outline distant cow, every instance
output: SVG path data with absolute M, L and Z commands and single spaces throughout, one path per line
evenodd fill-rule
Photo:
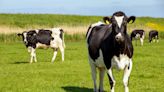
M 22 36 L 23 41 L 25 45 L 28 49 L 28 53 L 29 52 L 31 53 L 31 57 L 30 62 L 31 63 L 33 62 L 33 58 L 35 62 L 37 62 L 36 55 L 36 51 L 35 53 L 36 48 L 49 48 L 49 47 L 53 49 L 54 53 L 53 57 L 51 61 L 51 62 L 55 62 L 54 61 L 56 57 L 58 48 L 60 49 L 62 56 L 62 61 L 64 61 L 64 49 L 65 45 L 64 40 L 64 33 L 62 29 L 60 28 L 54 28 L 51 30 L 44 29 L 34 30 L 24 31 L 23 33 L 19 33 L 18 36 Z
M 158 31 L 156 30 L 151 30 L 149 33 L 149 42 L 151 43 L 153 39 L 157 40 L 155 41 L 158 42 L 158 38 L 159 40 L 158 35 Z
M 99 92 L 103 92 L 103 80 L 105 71 L 107 71 L 108 76 L 110 85 L 111 85 L 111 92 L 114 92 L 115 80 L 112 73 L 112 68 L 114 68 L 114 67 L 121 70 L 124 70 L 123 83 L 125 88 L 125 92 L 129 92 L 128 86 L 128 82 L 132 68 L 132 64 L 133 48 L 131 40 L 127 33 L 127 23 L 131 22 L 130 21 L 134 22 L 135 20 L 135 16 L 127 17 L 123 12 L 119 11 L 114 13 L 111 18 L 107 17 L 103 19 L 106 24 L 100 23 L 94 24 L 89 27 L 86 36 L 88 47 L 88 53 L 89 61 L 91 68 L 92 77 L 94 85 L 94 92 L 98 92 L 96 80 L 96 68 L 98 68 L 100 72 Z M 107 24 L 106 22 L 107 20 L 112 24 Z
M 136 29 L 138 30 L 133 30 L 130 37 L 132 41 L 134 37 L 134 40 L 136 40 L 136 46 L 137 44 L 137 39 L 141 39 L 140 40 L 141 45 L 143 45 L 145 36 L 145 31 L 141 29 Z

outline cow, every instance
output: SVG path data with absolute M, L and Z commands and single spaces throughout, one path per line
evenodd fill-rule
M 125 88 L 125 92 L 129 92 L 128 83 L 128 82 L 132 68 L 132 62 L 133 50 L 133 46 L 130 38 L 128 34 L 127 33 L 127 23 L 133 23 L 135 20 L 135 16 L 133 16 L 127 17 L 124 12 L 120 11 L 116 12 L 111 16 L 111 18 L 108 17 L 104 18 L 104 22 L 106 23 L 107 19 L 111 24 L 104 24 L 100 23 L 92 25 L 89 27 L 87 32 L 86 37 L 88 52 L 89 63 L 91 68 L 91 73 L 94 85 L 94 92 L 103 92 L 103 82 L 105 70 L 107 73 L 109 81 L 111 87 L 110 88 L 111 92 L 114 92 L 115 82 L 115 80 L 112 73 L 112 69 L 115 68 L 119 70 L 124 70 L 123 83 Z M 97 67 L 99 70 L 99 75 L 100 79 L 99 84 L 99 89 L 97 88 L 96 77 L 96 71 Z
M 36 52 L 35 52 L 37 48 L 52 48 L 53 50 L 53 56 L 51 62 L 54 62 L 55 59 L 57 54 L 58 48 L 60 49 L 62 57 L 62 61 L 64 61 L 64 50 L 65 46 L 64 39 L 64 33 L 63 29 L 59 28 L 52 28 L 51 30 L 47 29 L 43 29 L 33 30 L 25 31 L 21 33 L 18 33 L 17 35 L 22 37 L 24 43 L 26 47 L 31 54 L 30 64 L 31 63 L 33 62 L 33 58 L 36 63 L 37 61 L 36 56 Z
M 154 38 L 156 41 L 157 42 L 159 42 L 158 38 L 159 40 L 158 35 L 158 31 L 156 30 L 151 30 L 149 33 L 149 42 L 151 43 Z
M 141 29 L 135 29 L 137 30 L 133 30 L 130 36 L 131 40 L 133 40 L 133 37 L 136 41 L 136 46 L 137 44 L 137 39 L 140 39 L 141 46 L 143 46 L 145 35 L 145 31 Z

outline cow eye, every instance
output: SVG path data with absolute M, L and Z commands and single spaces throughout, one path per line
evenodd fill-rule
M 121 24 L 127 24 L 127 21 L 125 21 Z

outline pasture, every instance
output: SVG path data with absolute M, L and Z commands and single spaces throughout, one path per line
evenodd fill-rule
M 29 64 L 29 55 L 25 47 L 22 42 L 18 41 L 19 42 L 5 42 L 7 43 L 1 42 L 0 45 L 0 91 L 3 92 L 92 92 L 93 88 L 93 85 L 91 77 L 90 69 L 87 58 L 87 52 L 85 40 L 80 40 L 78 41 L 66 41 L 65 57 L 65 61 L 61 63 L 61 57 L 60 53 L 58 54 L 55 62 L 53 63 L 50 62 L 53 54 L 51 49 L 46 50 L 38 49 L 37 52 L 37 56 L 38 62 L 36 63 Z M 133 68 L 131 75 L 129 89 L 130 87 L 130 92 L 164 92 L 164 84 L 163 86 L 164 75 L 163 71 L 164 67 L 164 62 L 163 64 L 164 56 L 163 52 L 164 48 L 164 40 L 160 40 L 160 43 L 155 43 L 149 44 L 147 40 L 143 47 L 134 45 L 134 49 Z M 124 89 L 122 83 L 122 76 L 123 72 L 120 72 L 114 69 L 114 74 L 116 81 L 116 92 L 123 92 Z M 105 75 L 105 79 L 104 86 L 106 92 L 110 92 L 109 89 L 109 85 L 107 75 Z
M 88 16 L 66 15 L 40 14 L 0 14 L 0 77 L 0 92 L 93 92 L 93 83 L 92 83 L 90 67 L 88 63 L 86 43 L 84 39 L 85 39 L 85 34 L 89 25 L 98 21 L 102 21 L 102 16 Z M 164 75 L 163 71 L 164 67 L 163 59 L 164 61 L 164 56 L 163 52 L 164 48 L 164 18 L 138 17 L 135 23 L 128 25 L 128 30 L 129 34 L 133 29 L 144 29 L 146 32 L 146 37 L 145 41 L 144 46 L 135 46 L 134 42 L 134 48 L 133 67 L 131 75 L 129 88 L 131 92 L 164 92 L 164 84 L 163 86 L 164 79 Z M 43 50 L 41 49 L 36 49 L 38 63 L 29 64 L 30 56 L 20 38 L 15 34 L 29 29 L 48 28 L 54 27 L 60 27 L 64 29 L 65 33 L 65 41 L 66 45 L 65 54 L 65 61 L 61 63 L 61 56 L 60 51 L 57 55 L 57 57 L 54 63 L 50 62 L 53 55 L 52 49 Z M 160 38 L 159 43 L 148 44 L 147 34 L 151 29 L 155 29 L 159 30 L 159 34 Z M 123 92 L 124 88 L 122 84 L 122 77 L 123 72 L 119 72 L 118 70 L 114 70 L 114 74 L 116 81 L 116 86 L 115 88 L 116 92 Z M 108 81 L 107 75 L 105 75 L 104 86 L 105 92 L 110 92 L 109 89 L 110 87 Z
M 68 15 L 50 14 L 0 14 L 0 20 L 1 18 L 0 25 L 0 33 L 7 34 L 15 33 L 20 32 L 31 29 L 51 28 L 54 27 L 60 27 L 66 30 L 64 30 L 67 34 L 82 33 L 86 33 L 86 31 L 89 25 L 96 22 L 101 21 L 102 21 L 103 16 L 86 16 L 72 15 Z M 131 24 L 128 25 L 128 29 L 130 33 L 133 29 L 143 29 L 148 32 L 149 31 L 153 29 L 155 29 L 163 32 L 164 30 L 164 18 L 160 18 L 144 17 L 137 17 L 135 23 Z M 130 16 L 132 15 L 127 15 Z

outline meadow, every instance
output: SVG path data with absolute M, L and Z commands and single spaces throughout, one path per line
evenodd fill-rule
M 88 16 L 66 15 L 40 14 L 0 14 L 0 77 L 0 92 L 93 92 L 93 83 L 92 83 L 90 67 L 88 63 L 86 43 L 85 38 L 85 34 L 89 25 L 98 21 L 102 21 L 102 16 Z M 145 41 L 144 46 L 136 46 L 134 42 L 134 48 L 133 67 L 130 79 L 130 92 L 164 92 L 164 87 L 163 82 L 164 78 L 164 74 L 162 70 L 164 69 L 164 64 L 163 62 L 164 56 L 163 52 L 164 48 L 164 18 L 138 17 L 135 23 L 128 25 L 128 34 L 134 29 L 144 29 L 146 32 L 146 37 Z M 65 33 L 65 41 L 66 45 L 65 54 L 65 60 L 63 63 L 61 60 L 61 56 L 60 51 L 57 55 L 57 57 L 54 63 L 50 63 L 53 53 L 51 49 L 44 50 L 40 48 L 36 50 L 38 62 L 30 64 L 29 63 L 30 56 L 21 39 L 17 35 L 17 33 L 30 29 L 47 28 L 51 28 L 53 27 L 60 27 L 64 29 Z M 147 34 L 151 29 L 158 29 L 160 37 L 159 43 L 148 43 Z M 122 77 L 123 71 L 114 70 L 114 74 L 116 81 L 116 92 L 123 92 L 123 88 Z M 110 88 L 107 76 L 106 74 L 104 82 L 105 92 L 110 92 L 109 89 Z
M 66 44 L 65 57 L 65 61 L 61 63 L 61 55 L 59 52 L 54 63 L 50 63 L 53 53 L 51 49 L 46 50 L 38 49 L 37 52 L 37 56 L 38 62 L 36 63 L 29 64 L 29 60 L 30 58 L 29 54 L 22 43 L 23 42 L 12 42 L 4 44 L 5 43 L 0 43 L 0 57 L 1 55 L 0 62 L 0 92 L 92 92 L 93 88 L 93 85 L 91 77 L 90 68 L 88 63 L 87 54 L 86 44 L 84 40 L 80 41 L 67 41 Z M 164 87 L 163 82 L 164 78 L 164 74 L 162 70 L 164 69 L 163 56 L 164 58 L 163 50 L 164 40 L 160 40 L 160 43 L 154 43 L 150 44 L 147 42 L 142 46 L 134 46 L 133 70 L 132 71 L 130 81 L 130 92 L 164 92 Z M 116 81 L 116 92 L 123 92 L 123 86 L 122 81 L 123 71 L 114 70 L 114 74 Z M 106 90 L 104 91 L 109 92 L 109 85 L 107 75 L 105 75 L 104 85 Z
M 102 21 L 103 16 L 86 16 L 72 15 L 46 14 L 0 14 L 0 33 L 5 34 L 3 33 L 8 34 L 20 32 L 31 29 L 51 28 L 55 27 L 59 27 L 63 28 L 66 33 L 69 34 L 77 34 L 75 33 L 85 34 L 90 24 L 100 21 Z M 155 29 L 161 32 L 164 32 L 164 18 L 160 18 L 144 17 L 137 17 L 135 23 L 131 24 L 128 25 L 128 31 L 130 32 L 134 29 L 143 29 L 147 32 L 148 32 L 153 29 Z M 129 16 L 131 16 L 130 14 Z

